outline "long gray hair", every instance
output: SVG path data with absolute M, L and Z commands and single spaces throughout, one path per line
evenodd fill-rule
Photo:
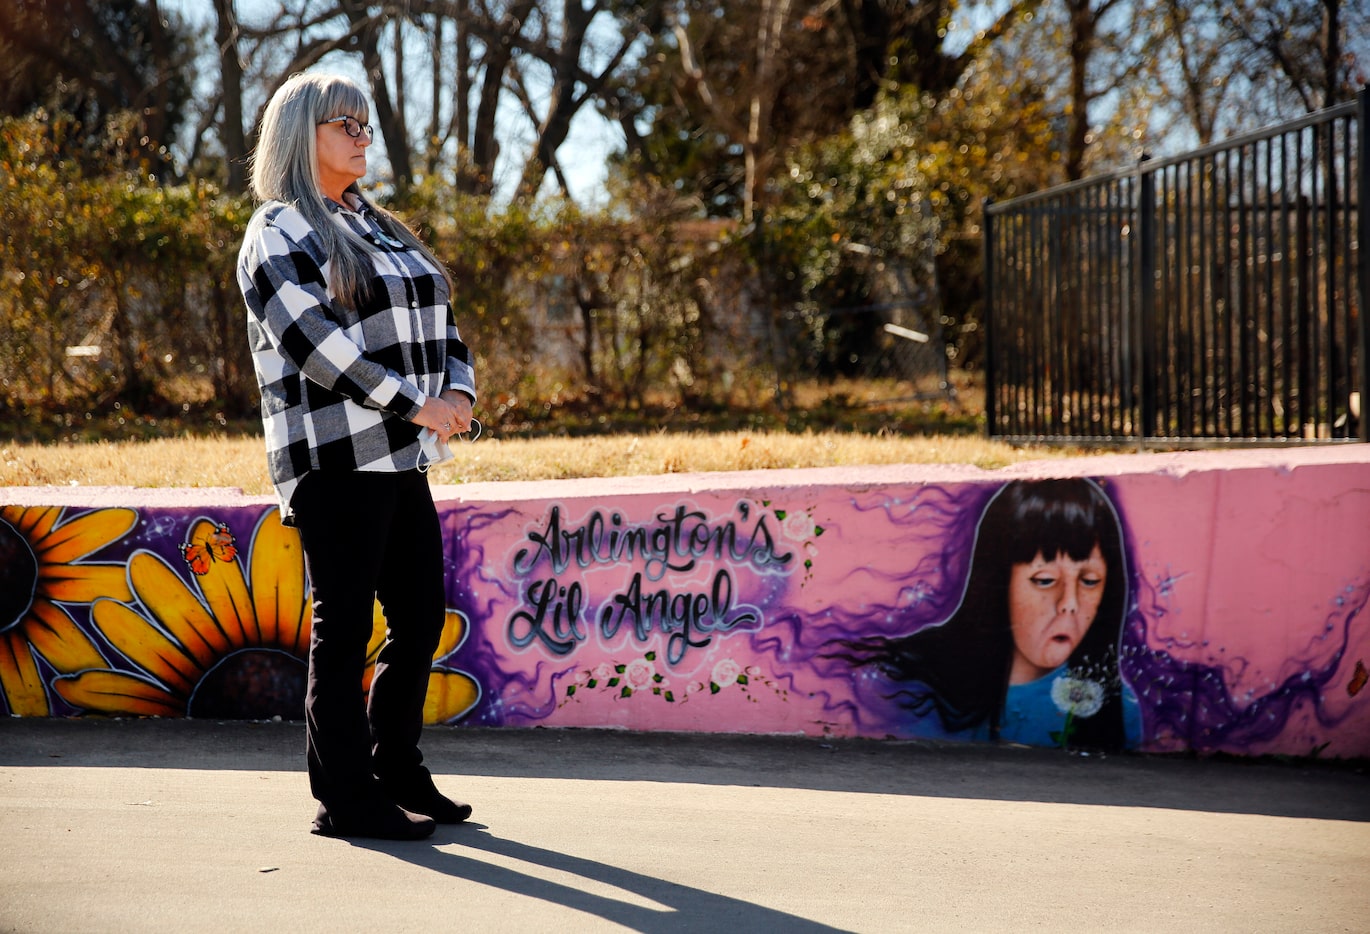
M 316 129 L 321 122 L 341 115 L 352 115 L 365 124 L 369 119 L 369 107 L 363 91 L 347 77 L 324 74 L 295 74 L 274 93 L 263 114 L 257 146 L 251 158 L 251 193 L 260 201 L 278 200 L 296 208 L 320 237 L 331 260 L 329 282 L 332 293 L 345 305 L 353 308 L 375 268 L 371 260 L 372 246 L 364 239 L 332 221 L 320 187 L 317 158 Z M 425 256 L 448 280 L 449 293 L 453 285 L 446 269 L 401 219 L 368 201 L 355 184 L 350 190 L 371 210 L 385 232 Z

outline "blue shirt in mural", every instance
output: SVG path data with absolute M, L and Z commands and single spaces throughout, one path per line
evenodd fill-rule
M 1065 665 L 1032 682 L 1009 686 L 998 738 L 1001 742 L 1048 748 L 1070 746 L 1070 738 L 1063 735 L 1067 725 L 1067 711 L 1074 709 L 1079 722 L 1092 715 L 1093 699 L 1101 700 L 1102 688 L 1071 676 Z M 936 714 L 918 719 L 913 725 L 912 734 L 920 739 L 993 742 L 989 723 L 965 730 L 949 730 Z M 1130 749 L 1140 746 L 1143 728 L 1139 701 L 1125 682 L 1122 686 L 1123 745 Z

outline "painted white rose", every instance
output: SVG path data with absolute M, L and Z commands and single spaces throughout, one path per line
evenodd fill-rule
M 730 658 L 721 660 L 713 667 L 711 681 L 721 689 L 735 684 L 739 675 L 743 673 L 737 662 Z
M 654 665 L 646 659 L 638 658 L 627 664 L 624 674 L 624 681 L 635 690 L 642 689 L 650 686 L 655 672 Z
M 794 541 L 802 542 L 814 537 L 815 525 L 812 519 L 806 512 L 794 512 L 787 515 L 782 524 L 782 533 L 788 538 Z

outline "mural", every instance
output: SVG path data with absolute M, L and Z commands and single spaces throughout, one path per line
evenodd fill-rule
M 0 600 L 6 620 L 0 666 L 0 683 L 9 713 L 26 716 L 96 714 L 234 719 L 299 719 L 303 711 L 311 615 L 303 559 L 296 532 L 281 527 L 278 512 L 263 508 L 222 510 L 212 519 L 179 510 L 96 508 L 72 518 L 66 508 L 5 506 L 0 509 L 0 566 L 5 567 Z M 459 647 L 469 630 L 465 618 L 450 610 L 430 678 L 426 707 L 429 723 L 456 720 L 473 707 L 480 687 L 472 677 L 439 664 Z M 368 685 L 386 630 L 378 604 L 365 677 Z M 82 561 L 95 551 L 122 556 L 116 561 Z M 233 527 L 249 529 L 243 549 Z
M 971 472 L 938 482 L 921 481 L 915 468 L 722 475 L 710 488 L 681 489 L 672 477 L 619 485 L 594 481 L 442 488 L 439 505 L 447 546 L 448 620 L 430 675 L 426 722 L 511 727 L 542 725 L 1007 742 L 1088 750 L 1183 751 L 1363 757 L 1370 754 L 1370 626 L 1370 499 L 1365 464 L 1316 463 L 1297 470 L 1254 468 L 1034 478 Z M 309 588 L 297 535 L 281 526 L 273 502 L 225 494 L 194 503 L 44 505 L 41 489 L 0 493 L 0 684 L 5 712 L 21 716 L 111 715 L 265 719 L 301 717 L 310 626 Z M 377 605 L 370 656 L 384 643 L 386 621 Z
M 1118 663 L 1131 589 L 1120 520 L 1100 485 L 1084 478 L 1010 482 L 994 492 L 982 509 L 975 502 L 959 513 L 979 513 L 967 567 L 955 607 L 946 607 L 955 590 L 941 600 L 927 599 L 877 612 L 901 628 L 888 636 L 878 620 L 848 626 L 828 644 L 828 654 L 858 666 L 873 666 L 884 674 L 877 691 L 899 699 L 898 708 L 919 720 L 936 717 L 926 729 L 981 739 L 999 739 L 1033 745 L 1081 745 L 1111 750 L 1138 746 L 1142 728 L 1135 696 Z M 870 697 L 865 706 L 878 710 L 881 698 Z

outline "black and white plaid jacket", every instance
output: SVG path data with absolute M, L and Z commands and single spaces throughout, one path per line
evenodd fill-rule
M 250 224 L 239 254 L 237 275 L 248 309 L 248 335 L 260 393 L 270 475 L 277 492 L 284 522 L 292 522 L 290 500 L 301 478 L 311 469 L 330 468 L 397 472 L 422 466 L 417 426 L 412 423 L 425 398 L 453 388 L 476 398 L 471 357 L 456 328 L 445 278 L 422 255 L 388 239 L 364 206 L 359 214 L 329 200 L 333 221 L 362 235 L 374 245 L 375 274 L 365 299 L 353 310 L 334 302 L 327 283 L 328 262 L 317 234 L 297 210 L 280 202 L 263 203 Z

